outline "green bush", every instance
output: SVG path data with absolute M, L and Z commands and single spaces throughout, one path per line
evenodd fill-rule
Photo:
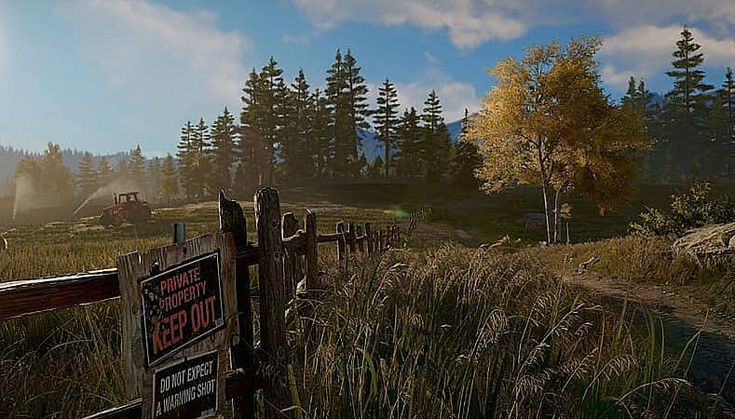
M 658 209 L 648 207 L 639 216 L 640 220 L 630 224 L 630 231 L 635 234 L 650 235 L 659 235 L 674 234 L 679 236 L 690 229 L 712 224 L 726 223 L 735 220 L 735 206 L 728 194 L 715 195 L 712 191 L 711 184 L 706 182 L 696 182 L 687 193 L 671 195 L 670 211 L 666 213 Z

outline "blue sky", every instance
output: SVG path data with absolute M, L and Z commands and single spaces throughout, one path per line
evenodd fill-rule
M 708 75 L 711 83 L 719 85 L 726 65 L 735 66 L 735 0 L 513 0 L 304 0 L 174 1 L 124 0 L 0 1 L 0 144 L 39 150 L 50 140 L 67 147 L 102 153 L 126 150 L 140 144 L 149 156 L 174 150 L 180 126 L 188 119 L 212 119 L 226 106 L 239 110 L 240 89 L 251 67 L 260 68 L 271 55 L 276 57 L 290 80 L 302 66 L 311 85 L 320 87 L 337 48 L 351 48 L 371 85 L 377 85 L 387 77 L 397 84 L 403 106 L 419 106 L 430 89 L 438 90 L 449 121 L 459 118 L 465 107 L 474 109 L 493 82 L 483 70 L 506 56 L 519 56 L 525 46 L 583 34 L 601 34 L 607 39 L 599 58 L 606 89 L 616 97 L 623 93 L 628 76 L 644 77 L 651 89 L 664 92 L 671 86 L 665 75 L 674 43 L 682 24 L 689 24 L 705 51 Z

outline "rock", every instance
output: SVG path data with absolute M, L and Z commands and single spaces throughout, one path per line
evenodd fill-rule
M 690 230 L 674 242 L 672 249 L 674 253 L 687 254 L 698 258 L 703 257 L 729 255 L 735 253 L 735 223 L 728 223 L 703 227 Z
M 595 264 L 599 262 L 599 258 L 595 256 L 592 256 L 591 258 L 586 261 L 581 263 L 576 271 L 576 274 L 581 275 L 587 272 L 588 267 Z

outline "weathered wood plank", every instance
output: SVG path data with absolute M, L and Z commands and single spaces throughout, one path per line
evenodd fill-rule
M 372 255 L 374 253 L 374 249 L 373 234 L 371 223 L 367 222 L 365 224 L 365 232 L 367 243 L 367 249 L 368 255 Z
M 306 274 L 306 284 L 305 289 L 309 292 L 322 288 L 319 282 L 318 267 L 318 243 L 317 224 L 316 213 L 309 211 L 308 210 L 304 221 L 306 232 L 305 254 Z
M 235 267 L 237 302 L 237 310 L 239 325 L 239 340 L 231 348 L 232 369 L 241 369 L 248 372 L 254 372 L 257 368 L 253 351 L 254 345 L 253 318 L 251 306 L 251 298 L 249 264 L 245 258 L 237 258 Z M 220 231 L 231 234 L 235 244 L 238 248 L 248 247 L 247 232 L 247 222 L 240 204 L 235 201 L 227 199 L 224 192 L 220 191 L 219 198 L 219 209 Z M 255 391 L 237 393 L 233 399 L 233 416 L 237 419 L 253 419 L 255 415 Z M 254 259 L 257 264 L 257 248 Z
M 305 241 L 305 236 L 301 235 L 296 236 L 299 231 L 299 224 L 293 212 L 283 213 L 282 222 L 282 237 L 284 241 L 285 252 L 284 259 L 285 294 L 289 300 L 295 296 L 296 286 L 299 280 L 298 275 L 298 252 L 300 241 L 302 245 Z M 285 243 L 287 239 L 289 244 Z
M 283 411 L 292 405 L 289 389 L 287 369 L 288 359 L 288 350 L 286 342 L 284 273 L 284 249 L 282 240 L 279 196 L 276 189 L 266 187 L 258 191 L 255 196 L 255 214 L 260 254 L 259 274 L 261 347 L 264 353 L 261 369 L 266 371 L 263 394 L 266 418 L 279 418 L 291 416 Z
M 117 268 L 108 269 L 53 278 L 20 280 L 7 282 L 0 282 L 0 320 L 8 319 L 50 310 L 68 308 L 102 301 L 119 297 L 118 278 Z
M 339 221 L 336 225 L 336 235 L 338 236 L 337 243 L 338 244 L 337 248 L 337 252 L 338 260 L 341 262 L 345 260 L 346 244 L 345 232 L 344 225 L 344 221 Z

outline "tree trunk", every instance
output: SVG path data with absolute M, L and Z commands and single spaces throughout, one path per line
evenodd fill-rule
M 549 186 L 548 182 L 544 181 L 542 185 L 542 191 L 543 195 L 545 216 L 547 237 L 547 243 L 550 244 L 552 236 L 551 233 L 551 221 L 549 204 L 548 197 L 548 190 Z
M 553 213 L 554 226 L 553 231 L 553 243 L 557 243 L 559 239 L 559 211 L 560 201 L 561 189 L 556 189 L 555 192 L 554 206 Z

